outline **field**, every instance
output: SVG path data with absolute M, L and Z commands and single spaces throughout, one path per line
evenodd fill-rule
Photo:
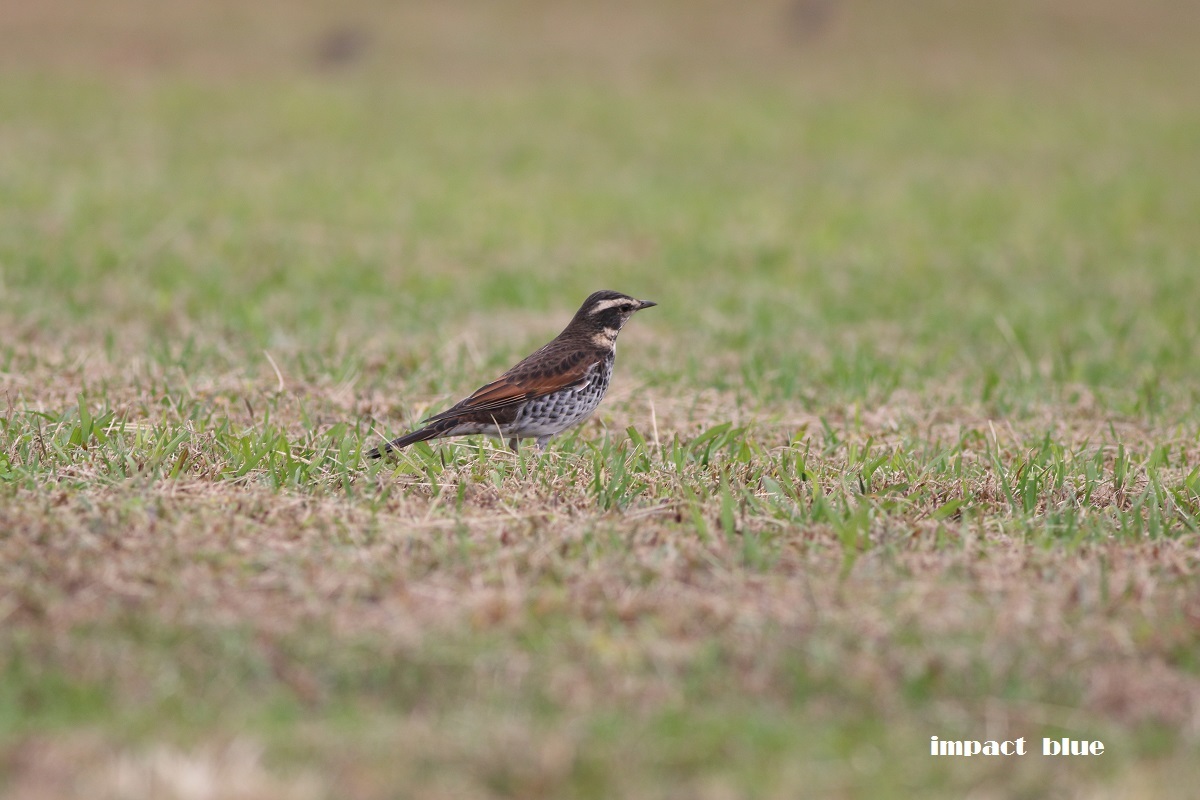
M 184 3 L 0 3 L 0 795 L 12 798 L 387 798 L 1191 797 L 1200 778 L 1200 53 L 1200 5 L 1173 0 L 886 4 L 832 0 L 742 4 L 654 2 Z M 623 331 L 613 387 L 594 419 L 538 452 L 477 437 L 414 447 L 389 464 L 364 458 L 368 449 L 470 392 L 558 332 L 588 293 L 604 287 L 658 302 Z M 1029 741 L 1026 757 L 931 757 L 931 738 Z M 1043 757 L 1041 737 L 1103 740 L 1102 757 Z

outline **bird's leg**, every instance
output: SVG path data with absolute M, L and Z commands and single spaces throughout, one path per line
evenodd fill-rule
M 553 434 L 537 437 L 536 444 L 539 450 L 544 452 L 550 439 L 551 439 Z
M 519 444 L 519 440 L 516 436 L 508 440 L 508 446 L 514 453 L 518 452 Z

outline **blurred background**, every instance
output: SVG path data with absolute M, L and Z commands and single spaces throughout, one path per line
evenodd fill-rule
M 1065 0 L 1011 3 L 843 0 L 540 2 L 80 2 L 0 3 L 0 253 L 5 293 L 0 312 L 28 333 L 94 341 L 98 330 L 136 350 L 155 337 L 224 337 L 229 347 L 324 348 L 331 358 L 378 345 L 384 359 L 417 361 L 444 329 L 499 336 L 509 353 L 543 337 L 591 290 L 608 286 L 658 300 L 658 339 L 638 356 L 664 380 L 684 378 L 812 403 L 822 396 L 880 397 L 899 387 L 951 380 L 986 395 L 988 385 L 1081 385 L 1117 391 L 1113 404 L 1138 402 L 1122 388 L 1193 375 L 1200 207 L 1200 56 L 1195 55 L 1200 6 L 1185 0 Z
M 50 0 L 35 4 L 5 1 L 3 62 L 7 70 L 74 72 L 100 78 L 188 77 L 202 79 L 290 78 L 338 70 L 356 70 L 354 77 L 496 88 L 513 83 L 572 81 L 643 84 L 669 80 L 751 79 L 801 88 L 836 89 L 844 80 L 921 84 L 949 89 L 977 81 L 1014 86 L 1060 84 L 1090 72 L 1098 87 L 1117 77 L 1185 81 L 1171 69 L 1187 67 L 1199 12 L 1184 0 L 1153 0 L 1141 3 L 1114 0 L 992 3 L 925 0 L 900 5 L 868 0 L 758 0 L 735 7 L 713 0 L 658 0 L 654 2 L 514 0 L 501 4 L 475 0 L 451 2 L 273 2 L 116 0 L 105 5 Z

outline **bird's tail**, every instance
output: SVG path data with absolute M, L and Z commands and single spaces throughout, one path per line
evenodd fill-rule
M 434 424 L 419 429 L 387 442 L 380 446 L 372 449 L 367 454 L 368 458 L 377 459 L 383 455 L 406 447 L 415 443 L 435 438 L 445 433 L 441 426 Z

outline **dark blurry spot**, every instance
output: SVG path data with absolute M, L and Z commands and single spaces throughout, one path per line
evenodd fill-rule
M 785 27 L 789 37 L 795 41 L 808 41 L 819 37 L 827 28 L 833 16 L 835 0 L 793 0 L 788 7 L 786 14 Z
M 317 66 L 324 69 L 332 69 L 346 66 L 360 60 L 366 52 L 370 37 L 367 32 L 361 28 L 345 26 L 328 30 L 319 37 L 314 48 L 314 61 Z

